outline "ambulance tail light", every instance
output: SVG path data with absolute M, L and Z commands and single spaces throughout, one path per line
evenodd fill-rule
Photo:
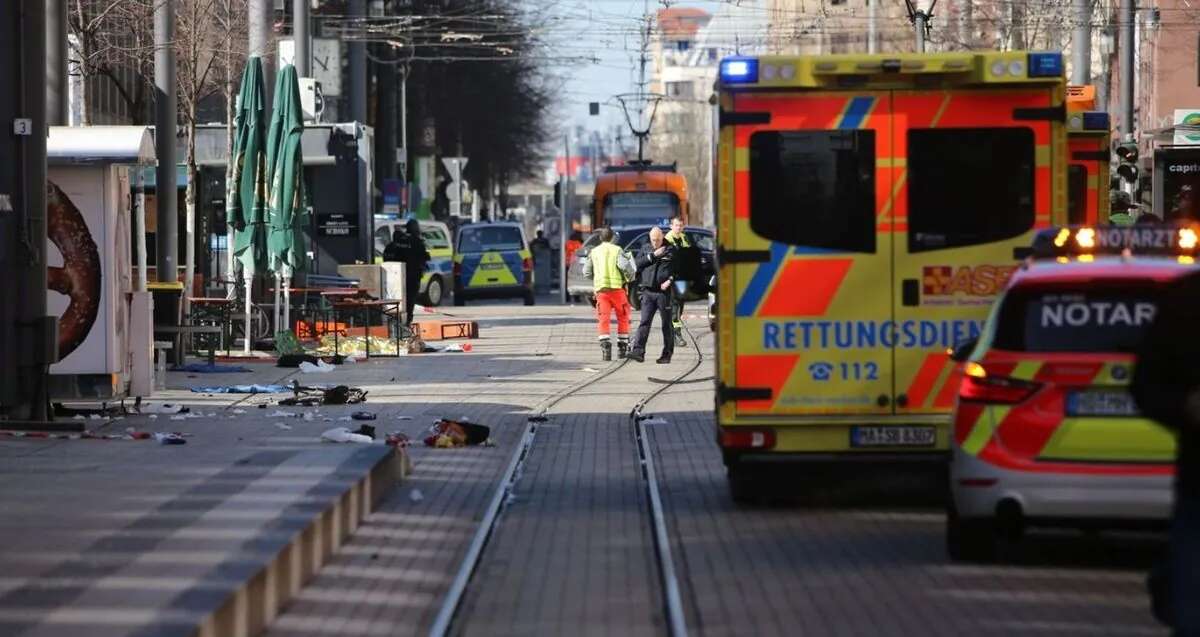
M 758 81 L 759 69 L 758 60 L 754 58 L 735 57 L 722 60 L 719 69 L 719 75 L 722 82 L 726 84 L 743 84 L 754 83 Z
M 994 404 L 1017 404 L 1028 398 L 1041 387 L 1039 383 L 990 374 L 979 363 L 969 362 L 964 366 L 964 374 L 958 397 L 964 401 Z
M 1061 53 L 1053 52 L 1028 53 L 1027 72 L 1029 77 L 1059 77 L 1063 75 L 1064 71 L 1063 59 Z
M 723 428 L 720 434 L 720 447 L 727 449 L 772 449 L 776 443 L 776 437 L 774 431 L 769 429 L 763 429 Z

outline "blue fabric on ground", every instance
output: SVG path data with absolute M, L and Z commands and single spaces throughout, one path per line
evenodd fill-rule
M 173 367 L 171 371 L 177 371 L 195 373 L 230 373 L 251 372 L 249 368 L 233 365 L 225 365 L 202 363 L 191 363 L 186 365 Z
M 190 390 L 194 393 L 221 394 L 248 394 L 271 393 L 283 393 L 291 391 L 290 387 L 282 385 L 269 385 L 252 384 L 248 385 L 217 386 L 201 387 L 191 387 Z

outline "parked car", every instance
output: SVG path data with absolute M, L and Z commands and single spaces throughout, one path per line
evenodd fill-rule
M 451 233 L 447 225 L 436 221 L 419 220 L 423 240 L 432 259 L 422 277 L 418 301 L 425 306 L 437 306 L 441 304 L 451 286 L 454 254 L 450 239 Z M 374 236 L 375 262 L 381 262 L 383 252 L 396 230 L 403 230 L 406 220 L 397 220 L 389 219 L 385 221 L 377 220 Z
M 684 231 L 690 243 L 698 248 L 700 255 L 700 274 L 688 286 L 684 296 L 685 302 L 705 299 L 709 291 L 709 282 L 715 273 L 715 237 L 712 230 L 699 227 L 687 226 Z M 582 247 L 576 253 L 576 259 L 568 270 L 568 295 L 594 303 L 593 287 L 591 279 L 582 275 L 588 252 L 599 243 L 598 232 L 593 232 L 585 240 Z M 653 226 L 629 226 L 612 228 L 616 235 L 615 243 L 631 255 L 635 255 L 649 243 L 649 231 Z M 640 300 L 636 293 L 630 293 L 630 301 L 636 308 L 640 308 Z M 630 292 L 637 292 L 631 288 Z

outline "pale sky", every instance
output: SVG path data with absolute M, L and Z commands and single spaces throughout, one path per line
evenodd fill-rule
M 614 94 L 634 92 L 638 54 L 641 43 L 639 32 L 646 12 L 653 14 L 668 4 L 672 7 L 697 7 L 714 14 L 722 10 L 737 14 L 741 18 L 761 20 L 765 15 L 765 0 L 696 0 L 690 1 L 664 0 L 528 0 L 530 6 L 537 7 L 532 13 L 540 16 L 534 25 L 543 28 L 544 40 L 552 44 L 548 55 L 566 58 L 595 58 L 594 62 L 567 60 L 551 62 L 553 70 L 568 77 L 559 113 L 573 126 L 581 125 L 591 129 L 604 129 L 623 121 L 619 107 L 602 106 L 600 117 L 588 116 L 588 103 L 594 101 L 616 103 L 611 99 Z M 735 32 L 721 33 L 733 41 Z M 735 34 L 745 38 L 754 36 Z

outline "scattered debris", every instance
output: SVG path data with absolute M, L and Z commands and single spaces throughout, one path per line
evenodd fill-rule
M 271 418 L 293 418 L 298 416 L 298 414 L 281 410 L 277 410 L 272 413 L 267 415 L 266 417 Z
M 302 417 L 303 420 L 308 421 L 310 422 L 314 420 L 314 414 L 311 412 L 305 412 Z
M 414 503 L 418 503 L 423 501 L 424 497 L 422 492 L 418 488 L 413 488 L 409 494 L 409 500 Z
M 406 420 L 410 421 L 414 419 L 412 418 L 414 417 L 401 415 L 396 417 L 397 420 L 405 421 Z
M 374 440 L 376 437 L 376 430 L 374 426 L 363 424 L 354 433 L 367 436 Z
M 336 367 L 320 360 L 318 360 L 315 364 L 306 361 L 299 364 L 299 368 L 302 373 L 327 373 L 335 370 Z
M 592 373 L 597 373 L 600 371 L 594 368 L 586 367 L 582 369 L 582 371 Z
M 644 425 L 665 425 L 669 423 L 666 419 L 659 417 L 648 417 L 644 416 L 639 418 L 640 422 Z
M 470 352 L 472 349 L 472 345 L 469 343 L 452 343 L 443 348 L 442 352 Z
M 275 427 L 276 427 L 282 430 L 292 430 L 292 426 L 289 425 L 285 423 L 275 423 Z
M 360 411 L 356 411 L 351 414 L 351 418 L 355 420 L 366 421 L 372 421 L 377 419 L 376 414 L 370 412 Z
M 155 403 L 145 402 L 140 405 L 138 412 L 150 414 L 174 414 L 185 413 L 190 410 L 186 407 L 181 405 L 166 403 Z
M 401 448 L 406 448 L 410 445 L 410 440 L 408 436 L 401 432 L 394 432 L 387 435 L 384 442 L 389 446 Z
M 527 418 L 527 422 L 541 423 L 548 422 L 549 418 L 543 414 L 531 416 Z
M 236 409 L 232 410 L 232 413 L 240 415 L 243 414 L 247 413 L 246 410 L 240 409 Z
M 355 388 L 342 385 L 331 387 L 302 386 L 294 381 L 292 387 L 293 397 L 280 400 L 277 404 L 287 406 L 306 406 L 355 404 L 366 401 L 367 392 L 359 388 Z
M 242 373 L 252 371 L 248 368 L 234 365 L 225 365 L 205 363 L 191 363 L 186 365 L 173 367 L 171 371 L 203 374 L 216 373 Z
M 336 427 L 328 430 L 322 433 L 320 437 L 322 441 L 338 443 L 352 443 L 369 444 L 374 440 L 370 437 L 362 434 L 355 433 L 344 427 Z
M 490 438 L 490 428 L 486 426 L 461 420 L 440 419 L 430 428 L 431 434 L 424 439 L 424 443 L 428 446 L 439 448 L 457 447 L 469 445 L 477 445 L 485 443 Z
M 282 393 L 286 392 L 290 389 L 286 385 L 263 384 L 249 384 L 245 385 L 213 386 L 190 387 L 190 391 L 194 393 L 217 394 L 261 394 Z
M 316 364 L 319 360 L 316 356 L 308 354 L 282 354 L 277 358 L 276 367 L 294 368 L 298 367 L 305 362 Z
M 183 445 L 187 442 L 181 434 L 177 433 L 158 432 L 153 435 L 156 441 L 163 445 Z

